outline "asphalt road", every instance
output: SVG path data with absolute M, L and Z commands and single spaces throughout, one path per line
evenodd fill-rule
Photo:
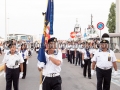
M 84 78 L 82 73 L 83 71 L 83 69 L 79 67 L 81 66 L 76 66 L 72 64 L 68 63 L 66 59 L 65 58 L 62 66 L 61 76 L 62 78 L 62 90 L 96 90 L 96 78 L 95 74 L 92 78 L 93 79 Z M 39 89 L 40 75 L 40 74 L 37 68 L 37 55 L 35 52 L 32 57 L 29 60 L 29 62 L 27 66 L 27 74 L 26 79 L 20 79 L 19 86 L 19 90 L 37 90 Z M 120 90 L 120 77 L 119 77 L 115 79 L 113 78 L 112 77 L 111 90 Z M 3 73 L 0 73 L 1 77 L 0 75 L 0 90 L 5 90 L 5 79 L 2 74 Z M 118 62 L 118 66 L 120 65 Z

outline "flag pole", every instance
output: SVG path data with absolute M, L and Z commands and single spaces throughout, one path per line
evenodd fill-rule
M 45 28 L 46 30 L 45 22 L 46 12 L 42 12 L 42 14 L 44 17 L 44 24 L 43 33 L 45 36 Z M 40 71 L 40 84 L 42 84 L 42 77 L 43 73 L 42 75 L 43 71 L 44 70 Z M 47 4 L 48 4 L 48 0 L 47 0 Z
M 43 35 L 45 35 L 45 30 L 46 28 L 45 23 L 45 19 L 46 13 L 44 12 L 42 13 L 44 17 L 44 26 L 43 31 Z M 44 71 L 40 71 L 40 84 L 42 84 L 42 72 Z

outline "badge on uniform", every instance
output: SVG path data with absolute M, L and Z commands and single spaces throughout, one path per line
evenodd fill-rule
M 111 58 L 109 53 L 108 57 L 108 61 L 111 61 Z
M 58 54 L 58 50 L 54 50 L 54 55 L 57 55 Z
M 17 61 L 16 60 L 15 65 L 18 65 L 19 62 Z

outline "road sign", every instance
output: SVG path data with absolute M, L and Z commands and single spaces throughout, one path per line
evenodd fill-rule
M 77 35 L 76 34 L 75 32 L 71 32 L 70 35 L 71 38 L 73 38 Z
M 102 30 L 104 27 L 104 23 L 100 22 L 97 24 L 97 28 L 100 30 Z

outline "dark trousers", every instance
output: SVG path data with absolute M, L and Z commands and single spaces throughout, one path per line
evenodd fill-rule
M 62 80 L 60 76 L 55 76 L 57 77 L 45 77 L 45 79 L 42 85 L 42 89 L 45 90 L 61 90 L 61 88 Z M 44 79 L 44 76 L 43 77 Z
M 70 61 L 70 54 L 68 49 L 67 51 L 67 57 L 69 63 Z
M 81 58 L 80 53 L 79 51 L 76 51 L 76 64 L 77 66 L 77 62 L 80 66 L 80 61 L 81 59 L 80 56 Z
M 75 57 L 75 51 L 70 51 L 70 63 L 72 64 L 73 63 L 74 65 L 75 59 L 74 61 Z M 73 61 L 72 62 L 72 60 L 73 60 Z
M 27 66 L 26 61 L 27 63 L 27 59 L 24 59 L 23 68 L 23 78 L 27 77 L 26 76 Z
M 80 53 L 80 60 L 81 68 L 85 67 L 84 66 L 82 62 L 82 53 Z
M 19 68 L 14 69 L 6 68 L 6 90 L 12 90 L 12 81 L 13 83 L 14 90 L 20 90 L 18 89 L 19 79 L 19 75 L 20 71 L 19 73 Z
M 86 76 L 87 69 L 88 67 L 88 77 L 91 77 L 91 59 L 86 59 L 85 58 L 84 63 L 83 75 Z
M 97 75 L 97 90 L 110 90 L 111 74 L 112 73 L 112 69 L 104 70 L 97 67 L 96 67 L 96 75 Z M 103 85 L 102 85 L 103 84 Z M 103 86 L 103 87 L 102 87 Z

